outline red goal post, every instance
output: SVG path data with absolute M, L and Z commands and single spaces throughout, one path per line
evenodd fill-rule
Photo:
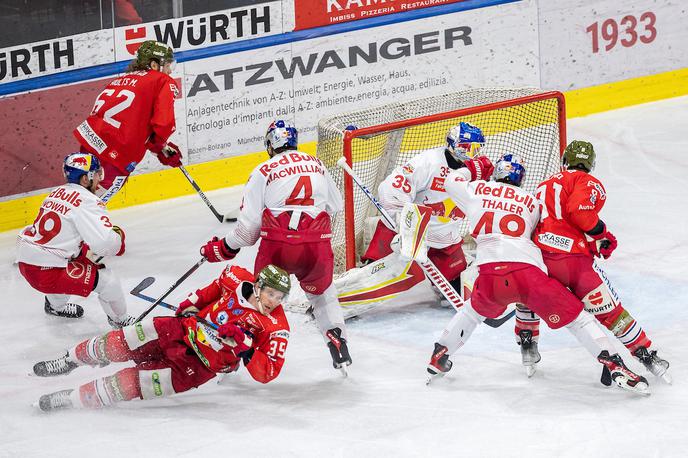
M 487 143 L 481 152 L 494 161 L 504 153 L 511 152 L 521 156 L 526 166 L 526 176 L 523 183 L 524 188 L 531 191 L 543 180 L 560 169 L 562 153 L 566 145 L 565 97 L 559 92 L 542 90 L 535 88 L 479 88 L 361 110 L 324 119 L 319 122 L 317 155 L 325 164 L 344 197 L 344 213 L 334 216 L 332 244 L 335 256 L 335 272 L 339 274 L 354 267 L 363 249 L 363 234 L 367 219 L 376 215 L 376 209 L 354 184 L 351 178 L 335 164 L 342 155 L 373 194 L 377 195 L 378 184 L 397 167 L 402 165 L 412 157 L 428 149 L 443 147 L 446 143 L 446 135 L 450 128 L 463 120 L 482 128 Z

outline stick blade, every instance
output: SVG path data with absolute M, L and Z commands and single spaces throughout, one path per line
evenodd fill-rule
M 131 290 L 130 294 L 135 295 L 135 296 L 139 293 L 151 286 L 155 281 L 155 277 L 146 277 L 136 286 Z

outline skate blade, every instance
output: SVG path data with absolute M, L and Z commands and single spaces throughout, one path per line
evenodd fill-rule
M 635 393 L 645 396 L 649 396 L 651 393 L 649 389 L 649 385 L 642 382 L 638 382 L 635 386 L 631 386 L 624 382 L 626 381 L 617 379 L 615 382 L 621 389 Z
M 536 370 L 536 365 L 530 365 L 528 366 L 524 366 L 525 371 L 528 378 L 530 378 L 535 374 Z
M 342 366 L 338 368 L 338 369 L 342 375 L 343 378 L 347 378 L 348 376 L 348 372 L 346 368 L 346 366 Z
M 660 377 L 664 382 L 670 385 L 674 384 L 673 383 L 673 379 L 669 373 L 668 372 L 664 372 Z

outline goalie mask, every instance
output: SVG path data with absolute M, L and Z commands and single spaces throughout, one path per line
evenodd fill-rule
M 298 133 L 295 127 L 290 123 L 283 120 L 275 120 L 268 128 L 264 141 L 266 149 L 271 157 L 275 154 L 280 152 L 285 149 L 296 149 L 298 146 Z
M 563 164 L 565 168 L 572 168 L 583 169 L 588 172 L 592 171 L 594 169 L 596 156 L 593 146 L 591 143 L 585 141 L 573 140 L 565 149 L 563 156 Z
M 91 183 L 97 173 L 102 181 L 103 177 L 103 170 L 101 167 L 99 160 L 95 155 L 88 153 L 80 153 L 72 153 L 65 157 L 63 164 L 63 171 L 66 181 L 70 183 L 80 184 L 81 177 L 85 175 Z
M 522 181 L 525 176 L 525 167 L 523 166 L 523 162 L 520 157 L 514 154 L 509 153 L 502 156 L 497 162 L 495 166 L 495 170 L 493 176 L 495 181 L 500 181 L 512 184 L 516 186 L 521 186 Z
M 446 149 L 458 160 L 464 162 L 469 160 L 478 155 L 485 143 L 485 139 L 481 129 L 466 122 L 460 122 L 460 124 L 451 128 L 447 136 L 447 145 Z

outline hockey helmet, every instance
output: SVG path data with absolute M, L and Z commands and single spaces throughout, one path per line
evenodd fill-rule
M 142 69 L 150 67 L 151 60 L 157 62 L 161 67 L 165 65 L 165 63 L 172 63 L 174 60 L 174 56 L 172 48 L 163 43 L 153 40 L 149 40 L 143 42 L 139 47 L 136 53 L 135 62 L 137 67 Z
M 256 283 L 261 288 L 267 286 L 284 293 L 285 297 L 289 293 L 291 285 L 290 275 L 284 270 L 274 265 L 270 264 L 261 270 L 258 275 Z
M 298 133 L 296 128 L 289 122 L 282 120 L 276 120 L 270 124 L 265 135 L 265 147 L 269 152 L 271 147 L 273 150 L 277 150 L 281 148 L 288 149 L 296 149 L 298 145 Z
M 563 155 L 563 165 L 567 168 L 583 168 L 588 172 L 592 171 L 595 165 L 596 155 L 592 144 L 586 141 L 572 140 L 565 149 Z
M 524 177 L 526 172 L 521 158 L 515 154 L 507 153 L 502 156 L 496 163 L 493 177 L 495 181 L 502 181 L 507 182 L 516 186 L 520 186 Z
M 447 149 L 457 160 L 466 161 L 471 159 L 479 154 L 480 150 L 485 144 L 485 139 L 481 129 L 466 122 L 460 122 L 458 125 L 451 128 L 447 135 Z
M 95 155 L 88 153 L 77 152 L 67 155 L 63 162 L 63 172 L 67 182 L 79 184 L 81 177 L 86 175 L 89 180 L 93 180 L 96 173 L 100 174 L 103 179 L 103 172 L 99 160 Z

